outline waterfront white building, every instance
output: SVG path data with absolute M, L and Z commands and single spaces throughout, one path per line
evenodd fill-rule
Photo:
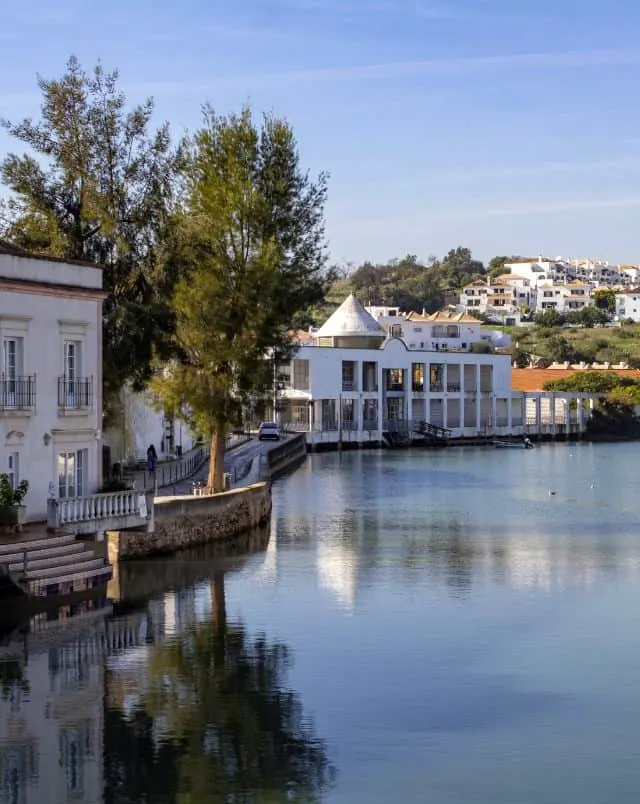
M 25 478 L 30 485 L 26 503 L 26 518 L 29 522 L 46 520 L 48 496 L 77 497 L 95 492 L 102 480 L 101 426 L 102 410 L 102 271 L 95 266 L 24 254 L 0 242 L 0 340 L 3 348 L 0 372 L 0 472 L 6 472 L 14 485 Z
M 449 430 L 452 437 L 507 433 L 523 425 L 523 401 L 520 396 L 512 400 L 510 354 L 495 353 L 481 336 L 481 322 L 465 314 L 439 313 L 428 316 L 411 313 L 401 320 L 403 337 L 394 337 L 394 330 L 387 331 L 351 294 L 316 333 L 302 344 L 292 360 L 279 368 L 279 415 L 282 421 L 295 429 L 307 431 L 309 443 L 382 442 L 390 432 L 407 431 L 409 435 L 420 429 L 421 423 Z

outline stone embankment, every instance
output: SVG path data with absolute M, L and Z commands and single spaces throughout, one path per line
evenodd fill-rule
M 114 564 L 121 560 L 138 558 L 174 552 L 210 542 L 223 541 L 264 525 L 269 521 L 271 510 L 271 493 L 269 482 L 261 482 L 250 486 L 210 496 L 182 496 L 157 498 L 154 507 L 154 531 L 150 532 L 132 530 L 107 532 L 107 549 L 109 562 Z
M 151 532 L 139 530 L 107 531 L 107 553 L 109 562 L 115 566 L 121 561 L 177 552 L 209 543 L 222 543 L 229 540 L 235 540 L 242 535 L 266 526 L 271 516 L 271 480 L 299 466 L 307 457 L 306 438 L 303 434 L 289 438 L 254 457 L 243 487 L 210 496 L 198 496 L 186 495 L 159 497 L 154 502 L 154 523 Z M 242 543 L 241 539 L 238 543 L 238 553 Z

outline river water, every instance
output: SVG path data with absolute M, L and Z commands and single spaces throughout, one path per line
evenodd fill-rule
M 640 550 L 638 465 L 640 445 L 545 445 L 531 451 L 455 448 L 441 451 L 353 452 L 312 456 L 300 470 L 274 484 L 274 516 L 267 551 L 219 563 L 203 577 L 197 558 L 191 558 L 195 580 L 186 586 L 94 616 L 90 629 L 33 641 L 28 654 L 3 671 L 1 709 L 27 723 L 0 740 L 0 802 L 73 801 L 209 804 L 221 802 L 278 802 L 486 804 L 635 804 L 640 796 Z M 89 648 L 104 629 L 111 634 L 101 650 Z

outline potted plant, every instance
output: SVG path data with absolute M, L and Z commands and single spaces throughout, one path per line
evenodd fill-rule
M 12 486 L 8 474 L 4 473 L 0 475 L 0 531 L 7 533 L 12 533 L 21 528 L 23 522 L 25 509 L 23 501 L 28 492 L 29 486 L 29 482 L 25 480 L 20 481 L 16 488 Z

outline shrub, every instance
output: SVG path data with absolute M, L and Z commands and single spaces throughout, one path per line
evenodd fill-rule
M 0 507 L 4 507 L 9 508 L 16 507 L 21 505 L 28 492 L 29 486 L 29 482 L 25 480 L 20 481 L 17 487 L 14 489 L 10 482 L 8 474 L 2 473 L 0 476 Z

